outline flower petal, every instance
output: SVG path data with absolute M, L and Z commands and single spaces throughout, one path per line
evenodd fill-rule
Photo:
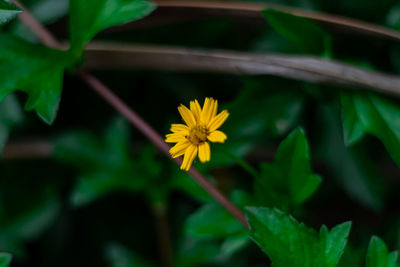
M 189 127 L 185 126 L 187 125 L 181 124 L 172 124 L 170 130 L 175 133 L 182 132 L 187 132 L 188 134 L 189 130 Z
M 209 123 L 214 113 L 216 113 L 218 103 L 212 98 L 209 98 L 207 97 L 204 102 L 203 108 L 201 114 L 201 122 L 205 124 L 206 126 Z
M 201 122 L 200 121 L 201 109 L 200 105 L 197 100 L 193 101 L 190 101 L 190 109 L 192 112 L 195 118 L 197 123 Z
M 209 124 L 208 125 L 208 129 L 210 132 L 214 131 L 220 127 L 226 120 L 228 118 L 229 114 L 227 110 L 224 110 L 217 115 L 218 116 L 213 117 Z
M 216 130 L 216 131 L 211 132 L 207 137 L 209 141 L 213 142 L 224 143 L 227 138 L 226 134 L 221 131 Z
M 188 140 L 184 140 L 184 141 L 179 142 L 169 150 L 170 153 L 173 159 L 174 158 L 178 157 L 182 155 L 183 155 L 191 144 L 190 143 Z
M 181 104 L 178 108 L 178 110 L 183 119 L 189 127 L 193 127 L 196 126 L 196 122 L 195 118 L 193 114 L 186 106 L 182 105 Z
M 190 168 L 197 154 L 198 149 L 196 145 L 190 145 L 187 149 L 184 155 L 184 158 L 182 164 L 180 168 L 183 170 L 188 171 Z
M 184 132 L 177 132 L 179 133 L 175 133 L 167 134 L 166 137 L 165 142 L 170 143 L 175 143 L 182 142 L 186 140 L 186 136 Z
M 210 161 L 211 155 L 210 147 L 208 142 L 203 142 L 203 143 L 199 145 L 198 150 L 198 155 L 201 162 L 206 162 Z

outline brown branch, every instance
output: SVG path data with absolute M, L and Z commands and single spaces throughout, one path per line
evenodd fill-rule
M 339 32 L 348 32 L 375 37 L 400 41 L 400 33 L 390 29 L 354 19 L 319 12 L 309 11 L 278 5 L 274 5 L 261 3 L 222 2 L 214 1 L 196 1 L 186 0 L 182 1 L 176 0 L 154 0 L 160 9 L 165 8 L 175 9 L 179 11 L 180 14 L 186 14 L 191 11 L 200 12 L 217 16 L 226 15 L 244 17 L 249 17 L 264 21 L 260 12 L 261 11 L 268 8 L 272 8 L 293 14 L 301 17 L 308 18 L 327 27 L 335 29 Z
M 15 0 L 10 0 L 16 5 L 23 11 L 25 11 L 18 15 L 19 19 L 25 24 L 35 33 L 42 43 L 50 47 L 60 49 L 65 49 L 65 46 L 64 46 L 55 39 L 53 35 L 49 32 L 33 17 L 31 13 L 27 12 L 25 6 L 22 5 L 19 1 Z
M 54 149 L 53 143 L 43 140 L 24 140 L 22 141 L 14 142 L 6 144 L 3 150 L 3 154 L 0 160 L 30 159 L 47 158 L 52 156 Z
M 400 77 L 370 71 L 334 61 L 329 61 L 307 56 L 294 56 L 271 54 L 249 53 L 230 51 L 216 51 L 170 47 L 166 46 L 149 46 L 96 42 L 88 45 L 86 51 L 86 68 L 99 69 L 105 68 L 114 69 L 128 68 L 157 69 L 176 71 L 209 72 L 236 74 L 246 74 L 250 75 L 267 74 L 313 82 L 345 85 L 355 87 L 363 87 L 377 92 L 400 96 Z
M 167 156 L 172 159 L 169 154 L 169 145 L 167 145 L 161 135 L 160 135 L 137 114 L 130 108 L 108 88 L 97 79 L 95 77 L 81 69 L 78 69 L 77 72 L 80 77 L 97 93 L 107 102 L 118 111 L 140 131 L 159 149 Z M 246 218 L 243 212 L 237 207 L 207 179 L 193 167 L 188 172 L 191 177 L 201 186 L 219 203 L 239 221 L 244 227 L 249 228 Z M 48 35 L 52 35 L 41 24 L 37 22 L 33 16 L 29 16 L 36 22 L 33 24 L 28 24 L 27 21 L 23 21 L 36 35 L 41 36 L 41 40 L 47 40 Z M 181 165 L 182 159 L 173 159 L 173 161 L 179 165 Z M 62 44 L 56 41 L 57 47 L 63 47 Z M 23 13 L 29 13 L 25 8 Z M 17 0 L 14 1 L 18 4 Z

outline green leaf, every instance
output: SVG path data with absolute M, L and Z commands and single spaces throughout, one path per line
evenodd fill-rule
M 8 0 L 0 0 L 0 25 L 4 24 L 16 17 L 18 14 L 22 12 L 17 6 L 10 1 Z
M 0 102 L 12 92 L 16 90 L 20 90 L 25 92 L 29 95 L 25 107 L 26 110 L 35 110 L 40 117 L 46 122 L 51 124 L 55 119 L 60 101 L 64 68 L 69 64 L 70 60 L 67 52 L 52 49 L 42 46 L 32 44 L 16 38 L 4 33 L 0 33 Z
M 228 212 L 219 204 L 214 201 L 204 205 L 195 212 L 190 215 L 185 223 L 186 231 L 188 234 L 196 238 L 218 238 L 230 236 L 236 234 L 240 234 L 243 230 L 243 226 Z M 240 207 L 251 204 L 253 199 L 244 191 L 238 190 L 232 193 L 232 199 L 234 203 Z M 211 221 L 210 218 L 214 218 Z
M 177 254 L 175 258 L 173 266 L 182 267 L 203 266 L 207 266 L 207 263 L 214 262 L 218 257 L 220 253 L 220 249 L 218 245 L 215 241 L 211 240 L 206 240 L 206 241 L 195 239 L 189 235 L 185 235 L 179 243 L 177 250 Z
M 77 207 L 86 205 L 106 195 L 116 191 L 143 192 L 152 200 L 157 201 L 166 197 L 169 187 L 163 185 L 155 186 L 159 180 L 165 180 L 161 175 L 161 165 L 155 158 L 155 152 L 153 147 L 143 147 L 138 154 L 133 157 L 131 152 L 129 124 L 121 118 L 117 118 L 109 125 L 102 138 L 85 132 L 74 132 L 61 136 L 55 140 L 55 155 L 58 160 L 62 162 L 74 165 L 81 170 L 78 181 L 70 196 L 70 200 L 73 205 Z
M 83 1 L 79 0 L 70 0 L 70 35 L 71 49 L 80 51 L 98 32 L 109 27 L 123 24 L 140 19 L 148 15 L 155 9 L 155 5 L 149 1 L 145 0 L 87 0 Z
M 272 262 L 272 266 L 279 267 L 284 267 L 288 266 L 297 267 L 316 267 L 321 266 L 330 267 L 336 266 L 339 261 L 345 247 L 351 226 L 350 222 L 343 223 L 333 228 L 329 231 L 325 226 L 322 226 L 319 233 L 312 229 L 297 221 L 291 216 L 284 213 L 277 209 L 272 209 L 261 207 L 247 207 L 245 211 L 247 216 L 250 227 L 250 235 L 254 242 L 268 255 Z
M 296 128 L 280 145 L 276 153 L 274 163 L 262 164 L 259 177 L 255 180 L 254 189 L 257 199 L 260 204 L 278 208 L 286 210 L 307 200 L 315 191 L 321 182 L 321 178 L 317 175 L 313 174 L 311 170 L 309 147 L 304 132 L 301 128 Z
M 10 264 L 12 259 L 12 255 L 8 253 L 0 252 L 0 267 L 8 267 Z
M 272 9 L 267 9 L 262 11 L 263 15 L 270 25 L 273 28 L 280 34 L 286 38 L 290 41 L 296 44 L 302 51 L 306 52 L 322 54 L 323 53 L 330 54 L 330 47 L 331 37 L 319 26 L 308 19 L 296 16 L 292 14 Z
M 362 136 L 364 131 L 377 137 L 381 140 L 395 162 L 400 166 L 400 107 L 394 103 L 381 97 L 370 94 L 350 93 L 342 93 L 343 119 L 345 136 L 351 141 L 350 144 L 352 144 L 359 140 Z M 348 122 L 352 120 L 352 124 Z M 357 130 L 353 130 L 356 126 Z
M 360 147 L 346 147 L 344 144 L 342 130 L 340 126 L 340 112 L 339 108 L 325 105 L 316 112 L 321 115 L 317 125 L 321 125 L 319 134 L 322 136 L 322 142 L 319 148 L 318 154 L 326 161 L 333 178 L 337 181 L 352 198 L 361 204 L 375 211 L 379 211 L 383 207 L 384 185 L 373 162 Z
M 342 114 L 342 120 L 343 124 L 344 140 L 346 145 L 350 145 L 354 144 L 363 138 L 365 134 L 364 128 L 359 119 L 353 98 L 347 94 L 341 94 Z
M 230 116 L 223 126 L 223 131 L 228 135 L 228 139 L 221 150 L 217 149 L 213 150 L 212 159 L 209 166 L 218 166 L 236 163 L 231 157 L 227 156 L 227 152 L 239 158 L 243 158 L 246 155 L 261 143 L 266 141 L 266 133 L 270 136 L 280 136 L 285 134 L 295 126 L 300 116 L 303 106 L 304 95 L 301 92 L 301 88 L 298 83 L 291 81 L 268 76 L 261 76 L 243 79 L 244 85 L 244 89 L 235 100 L 222 107 L 229 110 Z M 278 90 L 273 88 L 289 88 L 292 90 Z
M 366 258 L 366 267 L 395 267 L 399 266 L 397 264 L 398 252 L 396 251 L 389 253 L 387 247 L 383 241 L 378 237 L 377 236 L 373 236 L 370 241 Z

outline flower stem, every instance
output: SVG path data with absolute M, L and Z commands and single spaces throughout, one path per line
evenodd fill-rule
M 153 203 L 153 212 L 155 219 L 155 223 L 158 241 L 160 257 L 161 262 L 163 267 L 173 267 L 172 250 L 170 235 L 167 212 L 167 205 L 164 203 Z
M 80 68 L 76 70 L 80 77 L 97 93 L 107 102 L 119 112 L 134 126 L 141 132 L 160 150 L 167 156 L 170 158 L 169 152 L 170 146 L 164 142 L 164 139 L 154 129 L 129 107 L 117 96 L 95 77 Z M 230 212 L 244 227 L 249 228 L 246 217 L 242 211 L 236 206 L 224 195 L 208 180 L 198 171 L 193 166 L 188 172 L 192 178 L 210 194 L 213 198 Z M 12 1 L 25 11 L 19 15 L 22 22 L 36 34 L 44 44 L 55 47 L 62 47 L 61 43 L 58 42 L 51 33 L 32 16 L 17 0 Z M 181 165 L 183 159 L 177 158 L 176 159 L 172 159 L 176 164 Z M 22 14 L 26 14 L 23 17 Z

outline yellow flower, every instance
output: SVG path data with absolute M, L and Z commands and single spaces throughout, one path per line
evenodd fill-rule
M 211 98 L 206 98 L 202 109 L 197 100 L 190 101 L 190 109 L 181 104 L 178 108 L 178 110 L 186 125 L 182 124 L 172 124 L 170 130 L 174 133 L 168 134 L 167 133 L 165 142 L 170 143 L 178 143 L 170 149 L 170 155 L 174 158 L 184 155 L 183 161 L 181 167 L 182 170 L 189 170 L 197 154 L 201 162 L 205 162 L 210 161 L 211 155 L 210 147 L 207 141 L 214 142 L 224 143 L 227 138 L 226 134 L 221 131 L 217 130 L 226 120 L 229 115 L 228 111 L 224 110 L 217 115 L 218 101 Z

